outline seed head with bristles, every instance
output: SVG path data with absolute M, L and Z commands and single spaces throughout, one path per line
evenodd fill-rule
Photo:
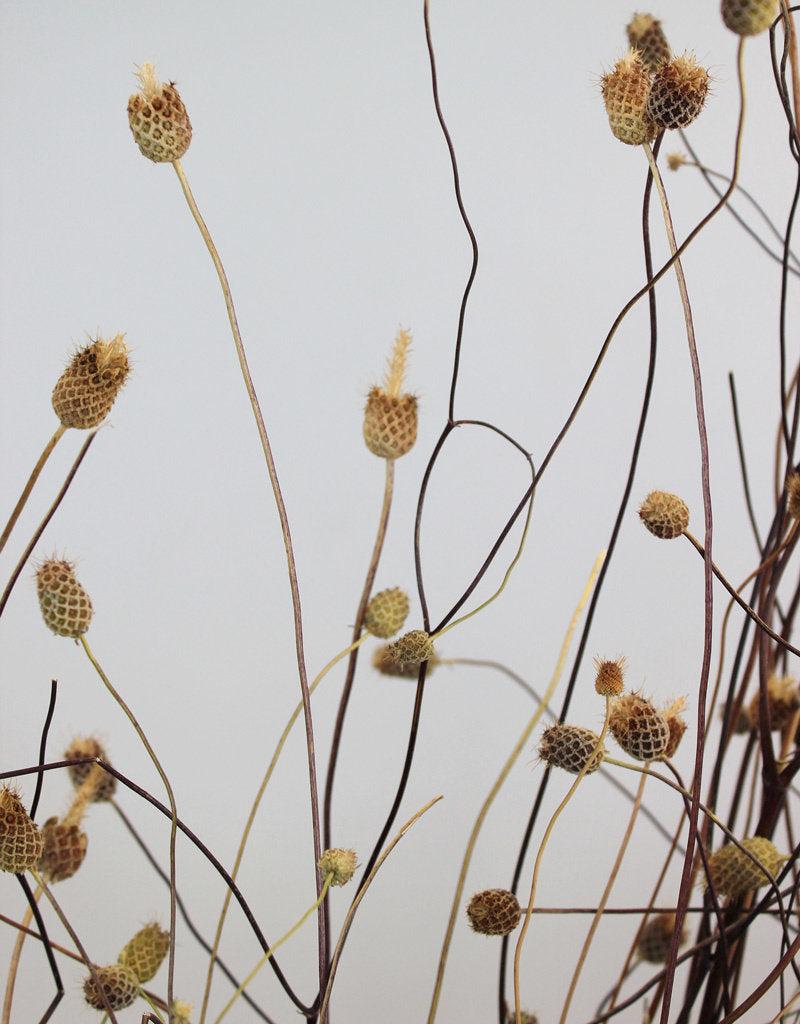
M 779 6 L 778 0 L 722 0 L 721 7 L 721 13 L 724 24 L 732 31 L 741 36 L 749 36 L 758 34 L 770 27 L 778 14 Z
M 0 791 L 0 870 L 19 874 L 38 864 L 43 849 L 43 839 L 40 831 L 26 811 L 17 793 L 5 785 Z
M 99 425 L 107 416 L 118 394 L 124 385 L 130 372 L 127 347 L 124 342 L 125 334 L 118 334 L 109 340 L 99 336 L 89 344 L 76 351 L 67 368 L 58 380 L 52 394 L 52 406 L 64 428 L 90 429 Z
M 40 564 L 36 572 L 37 590 L 41 613 L 45 623 L 51 631 L 58 635 L 78 638 L 88 630 L 93 612 L 91 600 L 75 575 L 73 562 L 49 558 Z
M 650 84 L 650 75 L 645 66 L 638 50 L 631 50 L 616 62 L 614 69 L 601 78 L 601 90 L 612 133 L 622 142 L 629 145 L 639 145 L 654 139 L 658 131 L 647 111 L 647 96 Z
M 43 849 L 39 864 L 39 869 L 45 878 L 53 882 L 63 881 L 73 876 L 82 865 L 87 851 L 88 837 L 77 825 L 59 821 L 57 817 L 51 817 L 42 826 Z
M 110 801 L 116 792 L 117 782 L 116 778 L 98 765 L 89 762 L 69 766 L 68 771 L 73 785 L 77 790 L 87 783 L 88 779 L 93 778 L 93 784 L 88 798 L 90 802 L 101 802 Z M 106 750 L 94 736 L 83 737 L 77 736 L 64 753 L 64 760 L 83 757 L 98 757 L 107 762 L 109 761 Z M 100 772 L 93 772 L 96 767 Z
M 396 587 L 384 590 L 373 596 L 367 607 L 364 623 L 365 628 L 373 635 L 382 639 L 386 639 L 395 635 L 402 627 L 408 614 L 410 605 L 407 593 L 400 588 Z
M 705 103 L 709 86 L 709 75 L 705 68 L 698 65 L 693 54 L 687 53 L 677 56 L 660 66 L 654 75 L 647 98 L 647 112 L 659 129 L 685 128 L 697 118 Z
M 154 162 L 173 162 L 179 160 L 188 149 L 192 136 L 192 128 L 187 112 L 174 83 L 160 84 L 152 64 L 144 63 L 135 74 L 140 82 L 140 91 L 129 97 L 127 108 L 130 128 L 136 143 L 143 155 Z
M 400 666 L 394 659 L 389 649 L 392 645 L 387 643 L 376 648 L 372 658 L 372 664 L 382 675 L 412 679 L 418 679 L 418 665 L 410 664 Z M 428 660 L 426 673 L 429 677 L 440 660 L 435 652 Z
M 636 13 L 626 28 L 628 42 L 631 48 L 637 50 L 641 55 L 645 68 L 652 73 L 670 58 L 671 54 L 670 48 L 660 22 L 651 15 L 646 13 Z
M 430 659 L 434 652 L 433 640 L 426 631 L 418 629 L 407 632 L 386 646 L 386 657 L 401 669 L 412 667 L 417 668 L 421 663 Z
M 538 752 L 539 758 L 551 766 L 558 767 L 572 774 L 579 774 L 588 761 L 589 765 L 586 774 L 590 774 L 599 768 L 605 754 L 605 746 L 599 745 L 600 737 L 590 729 L 581 727 L 557 723 L 546 728 L 541 736 Z
M 151 922 L 136 933 L 123 948 L 118 957 L 118 963 L 128 969 L 136 978 L 140 984 L 145 984 L 155 976 L 169 949 L 170 939 L 169 931 L 164 930 L 155 922 Z
M 653 535 L 662 539 L 672 539 L 681 535 L 688 526 L 689 520 L 689 509 L 685 502 L 678 496 L 664 491 L 655 490 L 650 492 L 642 503 L 639 510 L 639 516 L 645 526 Z
M 656 915 L 650 919 L 642 930 L 637 941 L 636 951 L 640 959 L 652 963 L 658 964 L 666 962 L 671 946 L 672 939 L 675 929 L 676 917 L 674 913 L 667 912 Z M 679 945 L 684 943 L 688 937 L 688 928 L 684 922 Z
M 105 998 L 113 1011 L 121 1010 L 131 1005 L 136 999 L 139 993 L 139 986 L 132 972 L 118 962 L 107 966 L 95 967 L 99 987 L 90 974 L 84 981 L 83 989 L 86 1002 L 95 1009 L 102 1011 L 106 1010 Z
M 650 700 L 645 698 L 640 693 L 622 694 L 611 702 L 609 718 L 609 730 L 617 742 L 627 754 L 635 759 L 647 762 L 664 756 L 669 744 L 670 736 L 669 726 L 663 714 L 657 710 Z
M 669 730 L 669 739 L 662 757 L 671 758 L 677 749 L 687 728 L 687 724 L 682 715 L 686 708 L 687 698 L 682 696 L 673 700 L 660 711 L 667 723 Z
M 318 866 L 324 875 L 333 874 L 330 886 L 342 886 L 349 882 L 358 866 L 356 851 L 349 849 L 333 848 L 325 851 L 318 862 Z
M 418 420 L 417 401 L 413 394 L 403 392 L 408 350 L 411 342 L 410 332 L 400 329 L 397 334 L 392 355 L 384 379 L 383 386 L 375 386 L 370 390 L 365 409 L 363 425 L 363 436 L 368 449 L 377 456 L 388 459 L 396 459 L 408 452 L 416 441 Z
M 716 892 L 732 899 L 739 898 L 770 883 L 768 876 L 747 854 L 751 854 L 774 878 L 787 858 L 779 853 L 773 843 L 767 838 L 758 836 L 743 839 L 741 843 L 742 849 L 732 842 L 726 844 L 709 856 L 708 861 L 710 883 Z
M 622 655 L 613 660 L 595 658 L 594 663 L 596 671 L 595 690 L 600 696 L 616 696 L 622 693 L 624 685 L 623 680 L 623 675 L 627 665 L 626 660 Z
M 467 914 L 471 928 L 480 934 L 489 935 L 508 935 L 516 928 L 521 916 L 521 909 L 517 898 L 512 892 L 502 889 L 490 889 L 474 894 L 467 907 Z
M 796 679 L 789 676 L 783 676 L 771 675 L 767 681 L 767 699 L 769 710 L 770 729 L 780 731 L 786 726 L 800 706 L 800 693 Z M 760 694 L 756 693 L 748 706 L 748 721 L 751 729 L 758 729 L 760 720 Z
M 681 167 L 687 164 L 687 158 L 681 151 L 676 151 L 667 155 L 666 157 L 668 168 L 673 172 L 677 171 Z

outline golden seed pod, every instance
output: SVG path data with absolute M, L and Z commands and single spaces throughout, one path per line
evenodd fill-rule
M 521 909 L 517 898 L 512 892 L 502 889 L 489 889 L 475 894 L 469 902 L 466 909 L 470 925 L 475 932 L 485 935 L 507 935 L 516 928 L 521 916 Z
M 409 664 L 402 667 L 395 662 L 389 651 L 391 644 L 383 644 L 374 651 L 372 661 L 373 666 L 383 675 L 417 680 L 418 676 L 418 665 Z M 435 653 L 428 659 L 427 668 L 427 676 L 430 676 L 440 659 Z
M 90 975 L 84 981 L 83 989 L 86 1002 L 95 1009 L 105 1012 L 106 1006 L 103 995 L 113 1011 L 121 1010 L 131 1005 L 137 999 L 139 987 L 133 974 L 121 964 L 116 963 L 95 968 L 99 986 L 95 982 L 94 978 Z
M 667 723 L 669 730 L 669 739 L 662 757 L 671 758 L 676 751 L 687 729 L 687 724 L 682 715 L 686 707 L 687 697 L 682 696 L 677 698 L 661 710 L 662 715 Z
M 36 573 L 37 589 L 40 608 L 45 624 L 58 635 L 78 638 L 88 630 L 93 612 L 92 603 L 87 593 L 75 576 L 73 563 L 50 558 L 41 563 Z
M 800 474 L 792 472 L 786 480 L 787 500 L 787 510 L 790 516 L 795 519 L 800 519 Z
M 678 496 L 664 491 L 655 490 L 650 492 L 640 506 L 639 515 L 646 528 L 655 536 L 662 539 L 672 539 L 680 536 L 688 526 L 689 520 L 689 509 L 685 502 Z
M 88 836 L 75 824 L 66 824 L 59 821 L 57 817 L 50 817 L 42 827 L 43 848 L 39 863 L 39 869 L 45 878 L 53 882 L 63 881 L 73 876 L 81 866 L 87 852 Z
M 636 13 L 626 28 L 627 36 L 630 47 L 640 53 L 644 67 L 651 73 L 655 72 L 661 65 L 670 59 L 671 53 L 670 48 L 660 22 L 651 15 L 644 13 Z
M 144 156 L 154 162 L 173 162 L 179 160 L 188 149 L 192 136 L 192 128 L 187 112 L 174 83 L 160 84 L 153 65 L 144 62 L 136 74 L 141 84 L 141 90 L 129 97 L 127 108 L 129 123 L 135 142 Z
M 409 668 L 417 668 L 421 663 L 430 659 L 434 652 L 433 640 L 425 630 L 417 629 L 406 633 L 386 646 L 386 656 L 388 660 L 402 670 Z
M 769 877 L 735 843 L 727 843 L 708 857 L 710 884 L 717 893 L 733 899 L 738 898 L 769 884 Z M 777 849 L 771 841 L 763 837 L 752 837 L 741 840 L 741 846 L 760 862 L 774 878 L 787 857 L 778 853 Z
M 558 767 L 572 774 L 579 774 L 585 764 L 590 762 L 586 774 L 591 774 L 599 768 L 606 752 L 603 744 L 598 748 L 600 737 L 590 729 L 562 724 L 555 724 L 546 728 L 542 734 L 538 751 L 539 758 L 552 766 Z
M 664 715 L 655 708 L 651 701 L 643 697 L 638 692 L 617 697 L 611 702 L 609 718 L 609 730 L 622 749 L 636 760 L 651 761 L 664 756 L 670 741 L 670 729 Z
M 770 715 L 770 729 L 778 731 L 782 730 L 789 722 L 800 705 L 800 695 L 796 679 L 790 676 L 780 677 L 772 674 L 767 681 L 767 698 Z M 759 728 L 760 714 L 760 696 L 757 692 L 748 705 L 747 714 L 750 728 L 755 729 Z
M 155 976 L 169 949 L 170 939 L 170 931 L 163 930 L 156 922 L 152 922 L 137 932 L 121 951 L 118 957 L 118 963 L 127 969 L 138 980 L 139 984 L 146 984 Z
M 394 636 L 402 627 L 408 614 L 410 606 L 408 595 L 401 588 L 397 587 L 384 590 L 373 596 L 367 607 L 364 623 L 365 628 L 374 636 L 384 639 Z
M 88 345 L 77 350 L 67 368 L 58 380 L 52 394 L 53 409 L 65 428 L 90 429 L 99 425 L 107 416 L 119 392 L 125 383 L 130 371 L 127 348 L 124 343 L 125 334 L 119 334 L 111 339 L 96 338 Z
M 86 782 L 95 767 L 99 768 L 99 774 L 96 774 L 96 784 L 89 798 L 90 802 L 104 802 L 112 799 L 116 791 L 117 779 L 104 769 L 91 763 L 86 763 L 69 766 L 68 771 L 73 786 L 78 789 Z M 105 749 L 95 737 L 79 737 L 75 738 L 64 753 L 64 760 L 82 757 L 98 757 L 110 763 Z
M 324 876 L 333 873 L 333 878 L 330 886 L 342 886 L 350 881 L 358 865 L 356 852 L 350 849 L 332 848 L 324 852 L 317 864 Z
M 768 29 L 777 16 L 779 8 L 778 0 L 722 0 L 721 11 L 723 22 L 733 32 L 741 36 L 756 35 Z
M 42 853 L 43 839 L 39 829 L 31 819 L 16 792 L 5 785 L 0 791 L 0 870 L 19 874 L 38 864 Z
M 669 952 L 675 927 L 676 917 L 675 913 L 661 913 L 651 918 L 642 930 L 637 941 L 636 951 L 640 959 L 655 964 L 661 964 L 666 962 Z M 688 928 L 684 922 L 679 945 L 683 945 L 688 937 Z
M 661 129 L 685 128 L 694 121 L 701 111 L 706 101 L 709 85 L 709 75 L 705 68 L 698 65 L 693 54 L 687 54 L 672 58 L 655 72 L 647 98 L 647 112 L 655 124 Z
M 386 394 L 380 386 L 374 386 L 369 393 L 365 409 L 363 425 L 363 436 L 368 449 L 374 454 L 382 458 L 395 459 L 407 453 L 415 442 L 417 434 L 418 415 L 416 398 L 409 394 L 394 397 Z
M 600 696 L 616 696 L 622 693 L 624 685 L 623 680 L 623 675 L 627 665 L 625 657 L 619 657 L 613 660 L 603 660 L 598 657 L 593 661 L 596 669 L 595 690 Z
M 618 61 L 611 72 L 601 78 L 601 90 L 612 133 L 622 142 L 629 145 L 639 145 L 655 138 L 658 130 L 647 112 L 647 97 L 650 84 L 650 76 L 644 65 L 639 50 L 631 50 Z

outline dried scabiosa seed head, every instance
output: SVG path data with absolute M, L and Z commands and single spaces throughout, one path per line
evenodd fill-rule
M 650 761 L 664 756 L 669 744 L 670 736 L 669 726 L 663 714 L 656 709 L 652 702 L 638 693 L 620 695 L 611 702 L 609 718 L 609 730 L 621 748 L 633 758 L 643 761 Z
M 588 762 L 587 775 L 599 769 L 605 754 L 605 746 L 599 745 L 600 737 L 590 729 L 562 724 L 554 724 L 545 729 L 541 737 L 538 752 L 539 758 L 552 766 L 558 767 L 572 774 L 578 774 Z
M 0 870 L 19 874 L 38 864 L 42 853 L 43 841 L 41 833 L 26 811 L 17 793 L 5 785 L 0 791 Z
M 654 72 L 671 57 L 670 48 L 660 22 L 651 15 L 646 13 L 636 13 L 626 27 L 626 31 L 629 45 L 640 53 L 644 66 L 650 73 Z
M 90 974 L 84 981 L 83 989 L 86 1002 L 96 1010 L 106 1011 L 106 999 L 112 1011 L 121 1010 L 131 1005 L 137 998 L 139 991 L 139 986 L 133 974 L 120 963 L 95 968 L 99 986 Z
M 192 127 L 184 105 L 173 83 L 163 84 L 159 82 L 153 64 L 143 63 L 136 74 L 140 82 L 140 91 L 129 97 L 127 108 L 129 123 L 135 142 L 144 156 L 154 162 L 173 162 L 180 159 L 188 149 L 192 136 Z
M 722 0 L 721 11 L 723 22 L 733 32 L 741 36 L 757 35 L 771 26 L 778 14 L 779 5 L 778 0 Z
M 118 963 L 129 970 L 141 984 L 147 983 L 155 976 L 169 949 L 170 937 L 169 931 L 162 929 L 156 922 L 152 922 L 137 932 L 121 951 L 118 957 Z
M 622 693 L 624 687 L 623 675 L 627 665 L 626 659 L 621 656 L 613 660 L 595 658 L 594 663 L 596 671 L 595 690 L 600 696 L 616 696 Z
M 666 962 L 670 950 L 672 939 L 675 929 L 676 917 L 675 913 L 661 913 L 651 918 L 642 930 L 637 941 L 636 950 L 640 959 L 656 964 L 661 964 Z M 678 945 L 682 945 L 688 937 L 688 929 L 685 923 Z
M 778 853 L 777 849 L 771 841 L 763 837 L 752 837 L 741 840 L 742 850 L 734 843 L 727 843 L 708 857 L 709 883 L 717 893 L 733 899 L 741 897 L 770 883 L 767 874 L 744 852 L 745 850 L 759 861 L 770 875 L 775 876 L 787 857 Z
M 656 135 L 658 130 L 647 111 L 647 96 L 650 84 L 650 75 L 643 63 L 639 50 L 632 50 L 615 63 L 614 69 L 601 78 L 601 90 L 612 133 L 625 144 L 636 145 L 651 141 Z
M 693 54 L 686 53 L 682 56 L 677 56 L 665 63 L 655 72 L 647 98 L 647 112 L 659 129 L 685 128 L 697 118 L 705 103 L 709 86 L 709 75 L 705 68 L 698 65 Z
M 678 496 L 664 491 L 655 490 L 650 492 L 640 506 L 639 515 L 646 528 L 655 536 L 662 539 L 672 539 L 680 536 L 689 525 L 689 509 L 685 502 Z
M 45 623 L 51 631 L 58 635 L 78 638 L 88 630 L 93 613 L 92 604 L 89 596 L 75 576 L 74 565 L 67 561 L 50 558 L 40 564 L 36 573 L 37 590 L 41 613 Z
M 387 643 L 380 646 L 374 651 L 372 658 L 372 665 L 383 675 L 417 680 L 420 666 L 414 664 L 400 665 L 396 662 L 389 649 L 392 645 Z M 439 659 L 435 652 L 427 661 L 426 675 L 430 676 L 435 667 L 439 663 Z
M 87 851 L 88 837 L 77 825 L 59 821 L 57 817 L 51 817 L 42 826 L 43 848 L 39 863 L 39 869 L 45 878 L 52 882 L 63 881 L 73 876 L 81 866 Z
M 386 648 L 386 657 L 400 669 L 418 668 L 421 663 L 430 659 L 434 652 L 433 640 L 426 631 L 418 629 L 405 633 L 395 641 L 388 644 Z
M 99 337 L 76 351 L 67 368 L 57 382 L 52 394 L 53 409 L 65 428 L 90 429 L 99 425 L 107 416 L 117 396 L 127 380 L 130 370 L 128 351 L 122 333 L 109 340 Z
M 402 627 L 408 614 L 410 605 L 407 593 L 400 588 L 396 587 L 384 590 L 373 596 L 367 607 L 364 623 L 365 628 L 374 636 L 384 639 L 394 636 Z
M 794 677 L 771 675 L 767 681 L 767 699 L 770 715 L 770 729 L 778 731 L 782 730 L 788 723 L 800 705 L 800 693 L 798 689 L 797 681 Z M 750 728 L 755 729 L 759 727 L 760 715 L 760 694 L 756 693 L 748 706 L 748 719 Z
M 333 874 L 331 886 L 342 886 L 349 882 L 358 866 L 356 852 L 351 849 L 333 848 L 325 851 L 318 862 L 318 866 L 324 875 Z
M 687 723 L 682 716 L 687 704 L 687 697 L 681 696 L 673 700 L 660 711 L 667 723 L 669 730 L 669 739 L 662 757 L 671 758 L 676 751 L 687 729 Z
M 468 903 L 467 914 L 472 929 L 480 934 L 489 935 L 508 935 L 516 928 L 521 916 L 521 909 L 517 898 L 512 892 L 502 889 L 490 889 L 475 894 Z
M 392 355 L 382 385 L 373 387 L 368 394 L 363 423 L 363 436 L 368 449 L 379 457 L 393 460 L 407 453 L 413 446 L 417 437 L 418 415 L 416 396 L 403 391 L 408 352 L 411 342 L 411 333 L 400 328 L 396 336 Z
M 68 771 L 73 785 L 77 790 L 91 777 L 94 781 L 89 798 L 89 802 L 102 802 L 111 800 L 116 792 L 117 782 L 116 778 L 100 766 L 88 762 L 69 766 Z M 110 762 L 105 749 L 95 737 L 79 737 L 75 738 L 64 753 L 64 760 L 83 757 L 98 757 L 105 761 Z

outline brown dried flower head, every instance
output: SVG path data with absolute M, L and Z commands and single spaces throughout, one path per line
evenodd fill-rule
M 52 882 L 63 881 L 73 876 L 81 866 L 86 855 L 88 840 L 86 833 L 81 830 L 77 824 L 69 824 L 59 821 L 57 817 L 51 817 L 42 826 L 43 848 L 39 863 L 39 871 Z
M 86 1002 L 96 1010 L 106 1011 L 104 996 L 113 1011 L 121 1010 L 131 1005 L 136 999 L 139 993 L 139 987 L 133 974 L 121 964 L 117 963 L 95 968 L 99 986 L 95 982 L 94 978 L 90 975 L 84 981 L 83 989 Z
M 680 536 L 689 525 L 689 509 L 685 502 L 678 496 L 664 491 L 655 490 L 650 492 L 640 506 L 639 515 L 646 528 L 655 536 L 662 539 L 672 539 Z
M 646 699 L 639 693 L 623 694 L 611 702 L 609 720 L 609 730 L 622 749 L 636 760 L 651 761 L 664 756 L 669 744 L 670 736 L 669 726 L 662 713 L 657 710 L 650 700 Z
M 156 922 L 152 922 L 137 932 L 121 951 L 118 957 L 118 963 L 129 970 L 140 984 L 145 984 L 155 976 L 169 949 L 170 939 L 169 931 L 162 929 Z
M 623 676 L 627 666 L 626 658 L 620 656 L 613 660 L 595 658 L 594 663 L 596 671 L 595 690 L 600 696 L 616 696 L 622 693 L 624 687 Z
M 682 716 L 687 704 L 687 698 L 682 696 L 675 699 L 662 709 L 661 713 L 666 721 L 669 729 L 669 739 L 662 757 L 671 758 L 676 751 L 687 729 L 687 723 Z
M 733 32 L 741 36 L 756 35 L 768 29 L 777 16 L 779 8 L 778 0 L 722 0 L 721 11 L 723 22 Z
M 521 916 L 521 909 L 517 898 L 512 892 L 502 889 L 489 889 L 475 894 L 468 903 L 467 914 L 472 929 L 480 934 L 489 935 L 508 935 L 516 928 Z
M 387 643 L 380 646 L 374 651 L 372 658 L 372 664 L 383 675 L 417 680 L 418 676 L 418 665 L 410 664 L 401 667 L 393 658 L 389 650 L 391 645 Z M 428 660 L 426 672 L 429 677 L 440 659 L 435 652 Z
M 116 778 L 100 766 L 90 763 L 70 765 L 68 770 L 73 786 L 78 790 L 91 777 L 94 781 L 89 798 L 90 802 L 102 802 L 111 800 L 116 792 L 117 782 Z M 96 738 L 91 736 L 79 737 L 75 738 L 64 753 L 64 760 L 82 757 L 98 757 L 105 761 L 110 763 L 105 749 Z
M 648 95 L 647 104 L 648 114 L 660 129 L 684 128 L 691 124 L 701 112 L 708 94 L 709 76 L 706 69 L 698 65 L 694 54 L 686 53 L 682 56 L 675 56 L 655 72 Z
M 0 791 L 0 870 L 19 874 L 38 864 L 42 852 L 43 842 L 41 833 L 26 811 L 17 793 L 5 785 Z
M 317 864 L 324 876 L 333 873 L 333 878 L 330 886 L 342 886 L 349 882 L 358 866 L 356 852 L 351 849 L 334 848 L 325 850 Z
M 552 766 L 558 767 L 572 774 L 579 774 L 588 761 L 587 776 L 598 769 L 606 752 L 603 745 L 598 746 L 600 737 L 591 730 L 583 727 L 556 723 L 546 728 L 541 737 L 537 755 L 541 760 Z
M 75 352 L 67 368 L 57 382 L 52 394 L 53 409 L 65 428 L 90 429 L 99 425 L 107 416 L 118 394 L 127 380 L 130 370 L 127 347 L 124 342 L 125 334 L 118 334 L 111 339 L 97 338 Z
M 650 84 L 650 75 L 645 67 L 639 50 L 632 50 L 617 61 L 613 70 L 601 78 L 601 90 L 612 133 L 622 142 L 629 145 L 639 145 L 654 139 L 658 131 L 647 111 L 647 96 Z
M 403 626 L 409 611 L 410 605 L 407 593 L 399 587 L 384 590 L 374 595 L 368 604 L 364 621 L 364 626 L 372 635 L 384 639 L 394 636 Z
M 414 444 L 417 436 L 418 414 L 416 397 L 403 391 L 408 351 L 411 343 L 411 333 L 400 328 L 396 336 L 393 351 L 382 386 L 373 386 L 368 395 L 363 424 L 363 436 L 368 449 L 380 458 L 395 459 L 407 453 Z
M 430 659 L 434 652 L 433 640 L 426 631 L 419 629 L 407 632 L 396 640 L 388 644 L 386 648 L 386 657 L 400 669 L 417 668 L 421 663 Z
M 668 61 L 671 55 L 670 48 L 660 22 L 651 15 L 646 13 L 636 13 L 626 28 L 628 42 L 631 48 L 637 50 L 641 55 L 644 66 L 651 73 L 655 72 L 664 62 Z
M 771 675 L 767 681 L 767 698 L 770 715 L 770 729 L 778 731 L 782 730 L 789 722 L 800 705 L 800 694 L 797 681 L 794 677 Z M 760 694 L 756 693 L 750 702 L 747 711 L 749 725 L 751 729 L 758 729 L 760 720 Z
M 673 913 L 661 913 L 651 918 L 640 933 L 636 948 L 639 958 L 650 963 L 659 964 L 666 962 L 670 949 L 677 916 Z M 688 937 L 688 926 L 684 923 L 679 944 L 684 944 Z
M 188 149 L 192 136 L 192 128 L 187 112 L 174 83 L 164 84 L 159 82 L 153 64 L 143 63 L 136 74 L 141 86 L 140 91 L 129 97 L 127 108 L 130 126 L 135 142 L 144 156 L 155 162 L 173 162 L 179 160 Z
M 62 560 L 58 560 L 53 557 L 46 560 L 39 565 L 36 574 L 37 590 L 40 608 L 45 624 L 57 635 L 75 637 L 81 636 L 88 630 L 93 612 L 92 604 L 89 596 L 75 576 L 73 563 Z
M 709 881 L 717 893 L 733 899 L 741 897 L 770 883 L 767 874 L 741 849 L 735 843 L 727 843 L 708 857 Z M 761 863 L 774 878 L 787 857 L 778 853 L 777 849 L 771 841 L 763 837 L 752 837 L 741 840 L 741 846 Z

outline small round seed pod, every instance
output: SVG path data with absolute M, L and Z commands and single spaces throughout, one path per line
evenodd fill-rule
M 650 761 L 663 757 L 668 746 L 670 738 L 669 726 L 662 713 L 657 710 L 653 704 L 638 693 L 622 695 L 611 702 L 609 721 L 609 730 L 619 745 L 629 756 L 642 761 Z
M 93 612 L 91 600 L 75 575 L 72 563 L 51 558 L 46 560 L 38 567 L 36 575 L 38 598 L 43 619 L 48 628 L 58 635 L 78 638 L 83 635 L 89 628 Z
M 797 680 L 789 676 L 783 677 L 772 675 L 767 679 L 767 698 L 770 715 L 770 726 L 772 730 L 780 731 L 788 724 L 795 712 L 800 706 L 800 692 L 798 692 Z M 748 719 L 750 728 L 755 730 L 759 727 L 760 715 L 760 694 L 756 693 L 748 706 Z
M 694 55 L 686 53 L 682 56 L 674 57 L 655 72 L 647 98 L 647 112 L 655 124 L 661 129 L 685 128 L 695 120 L 704 106 L 708 92 L 709 82 L 708 72 L 696 62 Z
M 19 874 L 38 864 L 42 853 L 43 843 L 42 835 L 39 829 L 31 819 L 17 794 L 7 786 L 0 789 L 0 870 Z
M 75 824 L 60 823 L 57 817 L 51 817 L 42 826 L 43 849 L 39 862 L 39 871 L 52 882 L 63 881 L 73 876 L 81 866 L 87 852 L 88 836 Z
M 787 510 L 790 516 L 795 519 L 800 519 L 800 474 L 794 472 L 789 475 L 786 481 L 787 501 Z
M 163 930 L 156 922 L 152 922 L 137 932 L 121 951 L 118 957 L 118 963 L 130 971 L 140 984 L 145 984 L 155 976 L 169 949 L 170 939 L 170 931 Z
M 777 16 L 779 8 L 778 0 L 722 0 L 721 11 L 723 22 L 733 32 L 741 36 L 749 36 L 758 34 L 768 29 Z
M 76 351 L 67 368 L 58 380 L 52 394 L 52 406 L 62 425 L 67 428 L 90 429 L 99 425 L 107 416 L 118 394 L 124 385 L 130 372 L 127 348 L 124 343 L 124 334 L 119 334 L 108 340 L 99 337 L 86 346 Z
M 636 13 L 631 22 L 625 27 L 630 48 L 638 51 L 641 55 L 643 64 L 647 71 L 653 73 L 664 63 L 670 59 L 671 53 L 670 48 L 660 22 L 651 15 L 644 13 Z
M 373 596 L 367 607 L 364 623 L 365 628 L 374 636 L 384 639 L 394 636 L 402 627 L 408 614 L 410 605 L 407 593 L 400 588 L 396 587 L 384 590 Z
M 646 528 L 655 536 L 662 539 L 672 539 L 680 536 L 688 526 L 689 520 L 689 509 L 685 502 L 678 496 L 667 492 L 655 490 L 650 492 L 640 506 L 639 515 Z
M 596 669 L 595 690 L 600 696 L 616 696 L 622 693 L 624 687 L 623 676 L 627 664 L 624 657 L 619 657 L 613 660 L 603 660 L 598 657 L 593 661 Z
M 184 105 L 173 83 L 160 84 L 153 65 L 144 62 L 136 74 L 141 84 L 140 92 L 130 96 L 127 107 L 130 128 L 136 143 L 143 155 L 154 162 L 173 162 L 180 159 L 188 149 L 192 136 L 192 127 Z
M 770 879 L 735 843 L 727 843 L 708 857 L 709 883 L 717 893 L 733 899 L 739 898 L 768 884 Z M 763 837 L 752 837 L 741 840 L 741 846 L 760 862 L 774 878 L 787 857 L 778 853 L 777 849 L 771 841 Z
M 349 882 L 358 866 L 356 852 L 350 849 L 332 848 L 324 852 L 317 864 L 324 876 L 333 873 L 333 878 L 330 886 L 342 886 Z
M 688 700 L 684 697 L 678 697 L 662 709 L 661 713 L 667 723 L 669 730 L 669 739 L 662 757 L 671 758 L 677 749 L 687 728 L 687 724 L 682 715 Z
M 117 782 L 116 778 L 108 772 L 98 766 L 91 763 L 70 765 L 68 771 L 72 784 L 78 790 L 92 774 L 96 781 L 89 798 L 90 802 L 101 802 L 110 801 L 116 792 Z M 106 751 L 96 738 L 90 737 L 76 737 L 64 753 L 64 760 L 82 757 L 98 757 L 107 762 L 109 761 Z M 97 766 L 99 773 L 92 773 Z
M 95 982 L 94 978 L 90 975 L 84 981 L 83 989 L 86 1002 L 96 1010 L 106 1011 L 104 996 L 113 1011 L 121 1010 L 131 1005 L 136 999 L 139 993 L 139 986 L 133 974 L 121 964 L 117 963 L 95 968 L 99 986 Z
M 418 676 L 418 665 L 409 664 L 402 667 L 395 662 L 389 651 L 390 644 L 383 644 L 375 650 L 372 659 L 372 664 L 381 674 L 394 677 L 398 677 L 417 680 Z M 438 656 L 434 653 L 427 661 L 427 676 L 430 676 L 435 667 L 439 662 Z
M 666 962 L 670 950 L 673 934 L 675 929 L 676 915 L 672 913 L 662 913 L 651 918 L 642 930 L 637 941 L 636 951 L 640 959 L 655 964 L 661 964 Z M 684 923 L 680 940 L 681 945 L 685 942 L 688 936 L 688 929 Z
M 467 907 L 467 915 L 472 929 L 480 934 L 489 935 L 508 935 L 516 928 L 521 916 L 521 909 L 517 898 L 512 892 L 502 889 L 491 889 L 475 893 Z
M 622 142 L 629 145 L 639 145 L 655 138 L 658 130 L 647 112 L 647 96 L 650 84 L 650 76 L 644 65 L 639 50 L 632 50 L 619 60 L 612 71 L 601 78 L 601 90 L 612 133 Z
M 380 386 L 374 386 L 369 393 L 365 409 L 363 425 L 363 437 L 368 448 L 373 454 L 386 459 L 395 459 L 407 453 L 416 441 L 418 420 L 417 401 L 413 395 L 406 394 L 396 397 L 386 394 Z
M 433 640 L 425 630 L 417 629 L 405 633 L 395 641 L 388 644 L 386 648 L 386 657 L 400 669 L 417 668 L 421 663 L 430 659 L 434 652 Z
M 586 763 L 590 762 L 586 774 L 591 774 L 599 768 L 606 752 L 603 744 L 598 748 L 600 737 L 591 730 L 582 727 L 560 724 L 554 724 L 545 729 L 541 737 L 538 752 L 539 758 L 552 766 L 558 767 L 572 774 L 579 774 Z

